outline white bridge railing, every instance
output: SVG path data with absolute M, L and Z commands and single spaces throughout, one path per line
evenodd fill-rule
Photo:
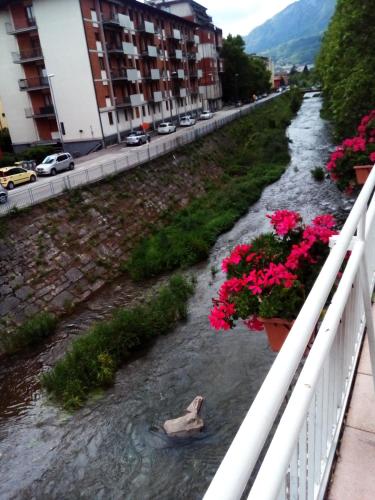
M 369 339 L 371 363 L 375 374 L 375 341 L 371 305 L 371 298 L 374 285 L 375 257 L 375 197 L 372 197 L 375 185 L 375 168 L 373 168 L 339 236 L 334 239 L 331 252 L 284 344 L 255 399 L 205 495 L 204 500 L 232 500 L 242 498 L 245 490 L 249 500 L 294 499 L 322 499 L 325 493 L 348 399 L 365 328 Z M 312 348 L 304 360 L 304 353 L 313 331 L 322 316 L 322 320 Z M 260 457 L 266 440 L 273 437 L 262 461 Z M 294 386 L 290 387 L 296 372 L 300 374 Z M 337 288 L 337 274 L 345 268 Z M 290 396 L 284 410 L 280 410 L 288 395 Z M 273 427 L 281 412 L 281 417 L 275 431 Z

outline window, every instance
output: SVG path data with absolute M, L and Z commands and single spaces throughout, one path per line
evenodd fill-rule
M 63 135 L 65 135 L 66 134 L 65 129 L 64 123 L 62 122 L 60 122 L 60 126 L 62 134 Z
M 103 57 L 99 57 L 99 65 L 101 70 L 105 70 L 104 60 Z
M 95 39 L 97 42 L 100 41 L 100 36 L 99 32 L 95 32 Z
M 112 112 L 108 112 L 108 117 L 110 126 L 111 124 L 112 126 L 114 122 L 113 121 L 113 114 Z

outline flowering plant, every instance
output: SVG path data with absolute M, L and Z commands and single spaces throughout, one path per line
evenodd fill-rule
M 234 327 L 237 320 L 241 318 L 251 330 L 261 330 L 263 326 L 260 318 L 281 317 L 287 319 L 295 319 L 329 252 L 329 237 L 336 234 L 334 217 L 327 215 L 321 215 L 315 218 L 310 225 L 305 226 L 299 213 L 286 210 L 280 210 L 268 216 L 273 227 L 273 232 L 260 235 L 249 244 L 238 245 L 222 263 L 222 269 L 227 275 L 227 279 L 220 288 L 218 298 L 213 299 L 213 308 L 209 316 L 211 327 L 227 330 Z
M 358 128 L 358 136 L 346 139 L 339 145 L 331 155 L 326 166 L 332 180 L 337 183 L 339 189 L 351 192 L 354 184 L 355 174 L 353 167 L 357 165 L 367 165 L 375 162 L 375 110 L 372 110 L 369 114 L 363 117 Z

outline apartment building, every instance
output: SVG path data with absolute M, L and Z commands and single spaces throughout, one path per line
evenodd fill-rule
M 162 120 L 178 119 L 178 115 L 209 108 L 216 109 L 221 106 L 220 74 L 223 70 L 218 53 L 221 43 L 221 31 L 202 19 L 190 18 L 159 8 L 156 4 L 142 3 L 135 0 L 0 0 L 0 90 L 14 148 L 19 151 L 33 144 L 55 142 L 62 138 L 66 151 L 85 153 L 100 145 L 107 145 L 121 140 L 130 130 L 141 127 L 147 129 L 155 126 Z

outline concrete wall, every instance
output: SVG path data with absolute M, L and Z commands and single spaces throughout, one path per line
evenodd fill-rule
M 13 63 L 12 52 L 19 52 L 18 45 L 14 35 L 9 35 L 6 31 L 6 23 L 12 22 L 6 10 L 0 10 L 0 95 L 3 100 L 4 111 L 6 115 L 10 131 L 12 141 L 15 145 L 38 140 L 39 137 L 32 119 L 27 119 L 25 115 L 25 109 L 31 107 L 31 104 L 27 92 L 21 92 L 18 84 L 18 80 L 26 77 L 21 65 Z
M 59 121 L 64 123 L 66 135 L 63 136 L 65 142 L 101 140 L 102 134 L 94 87 L 88 55 L 79 1 L 75 0 L 34 0 L 34 13 L 38 26 L 39 36 L 44 56 L 47 73 L 56 75 L 52 78 L 52 85 L 55 98 Z

